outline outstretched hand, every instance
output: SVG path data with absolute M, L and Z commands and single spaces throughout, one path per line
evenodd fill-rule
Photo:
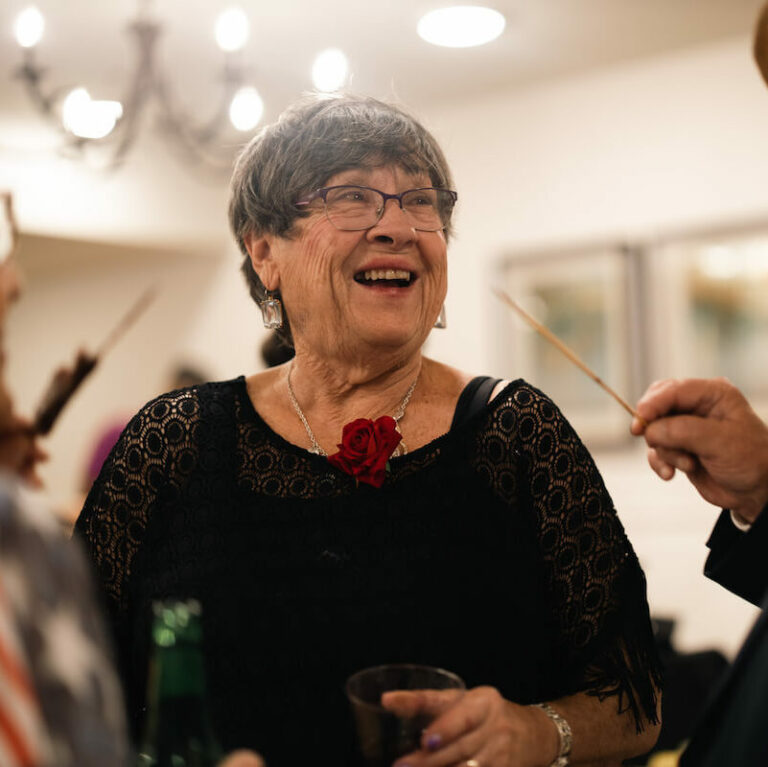
M 705 499 L 712 504 L 729 509 L 748 522 L 754 522 L 768 501 L 768 427 L 756 414 L 740 391 L 724 378 L 712 379 L 662 380 L 652 384 L 637 404 L 637 411 L 647 425 L 635 418 L 630 429 L 634 435 L 643 435 L 648 446 L 648 460 L 652 469 L 664 480 L 672 479 L 676 470 L 682 471 Z
M 496 689 L 491 687 L 478 687 L 467 691 L 439 690 L 394 691 L 382 695 L 382 705 L 399 716 L 427 715 L 435 718 L 422 734 L 420 749 L 400 758 L 395 767 L 446 767 L 450 765 L 478 764 L 482 767 L 528 767 L 539 764 L 550 764 L 558 753 L 559 737 L 552 723 L 540 709 L 528 706 L 520 706 L 504 699 Z

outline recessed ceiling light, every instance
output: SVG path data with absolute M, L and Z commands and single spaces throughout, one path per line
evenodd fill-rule
M 35 7 L 31 5 L 17 15 L 14 25 L 16 39 L 19 45 L 25 48 L 32 48 L 39 42 L 43 35 L 45 23 L 41 12 Z
M 65 99 L 62 105 L 62 120 L 65 128 L 78 137 L 90 139 L 98 139 L 107 136 L 114 128 L 117 121 L 123 114 L 122 104 L 115 101 L 93 100 L 85 88 L 79 87 L 72 90 Z
M 424 15 L 418 23 L 417 31 L 421 38 L 433 44 L 448 47 L 469 47 L 482 45 L 493 40 L 501 34 L 505 26 L 505 17 L 499 12 L 490 8 L 478 6 L 455 6 L 432 11 Z
M 259 122 L 263 114 L 264 107 L 262 99 L 255 88 L 246 86 L 239 89 L 233 98 L 230 104 L 229 113 L 230 121 L 236 129 L 243 132 L 252 130 Z
M 349 67 L 347 58 L 341 50 L 334 48 L 323 51 L 317 55 L 312 68 L 312 79 L 315 86 L 320 92 L 333 92 L 338 90 L 346 83 Z
M 249 35 L 249 21 L 244 11 L 238 7 L 230 7 L 218 15 L 215 25 L 214 32 L 217 43 L 222 50 L 229 52 L 237 51 L 243 48 L 247 42 Z

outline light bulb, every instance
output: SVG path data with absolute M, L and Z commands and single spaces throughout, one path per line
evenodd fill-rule
M 65 128 L 73 132 L 73 126 L 76 125 L 85 111 L 90 100 L 90 96 L 85 88 L 74 88 L 66 97 L 62 105 L 62 121 Z
M 105 137 L 114 129 L 116 122 L 122 115 L 122 105 L 118 101 L 92 100 L 86 88 L 76 88 L 69 93 L 62 105 L 62 121 L 66 129 L 76 136 L 89 139 L 97 139 Z
M 24 48 L 31 48 L 38 44 L 42 37 L 44 31 L 45 23 L 44 17 L 38 9 L 34 6 L 29 6 L 18 14 L 14 23 L 14 34 L 19 45 Z
M 332 92 L 341 88 L 346 81 L 348 70 L 348 60 L 344 53 L 335 47 L 323 51 L 316 56 L 312 69 L 312 80 L 317 89 L 324 92 Z
M 254 87 L 243 87 L 237 91 L 230 104 L 229 113 L 230 121 L 237 130 L 244 131 L 252 130 L 259 122 L 263 114 L 263 101 Z
M 241 49 L 247 42 L 249 35 L 249 21 L 244 11 L 238 7 L 230 7 L 218 15 L 215 25 L 215 39 L 221 49 L 228 52 L 232 52 Z
M 418 23 L 417 32 L 422 39 L 436 45 L 448 47 L 471 47 L 481 45 L 491 41 L 501 34 L 505 26 L 505 18 L 501 13 L 493 9 L 479 6 L 455 6 L 432 11 L 424 15 Z

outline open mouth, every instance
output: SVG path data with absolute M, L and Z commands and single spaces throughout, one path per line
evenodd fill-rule
M 359 272 L 354 276 L 355 281 L 362 285 L 370 286 L 393 287 L 404 288 L 409 286 L 415 279 L 415 275 L 410 271 L 399 269 L 372 269 Z

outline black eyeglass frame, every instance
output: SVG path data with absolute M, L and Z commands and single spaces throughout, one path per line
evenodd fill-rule
M 433 187 L 421 187 L 408 189 L 396 194 L 390 194 L 375 188 L 361 185 L 349 184 L 340 184 L 321 188 L 314 191 L 304 200 L 295 202 L 295 206 L 306 206 L 318 198 L 323 200 L 325 214 L 332 225 L 342 231 L 363 231 L 371 228 L 379 222 L 384 214 L 387 201 L 391 199 L 397 200 L 400 208 L 403 212 L 407 213 L 403 207 L 402 198 L 406 195 L 420 191 L 433 191 L 443 193 L 447 193 L 452 201 L 451 214 L 458 198 L 458 194 L 455 190 Z M 375 222 L 368 226 L 349 229 L 338 227 L 327 212 L 327 194 L 331 191 L 341 188 L 360 189 L 375 192 L 383 197 L 383 203 Z M 442 223 L 439 227 L 432 229 L 424 229 L 414 226 L 417 231 L 440 231 L 446 227 L 448 223 Z

